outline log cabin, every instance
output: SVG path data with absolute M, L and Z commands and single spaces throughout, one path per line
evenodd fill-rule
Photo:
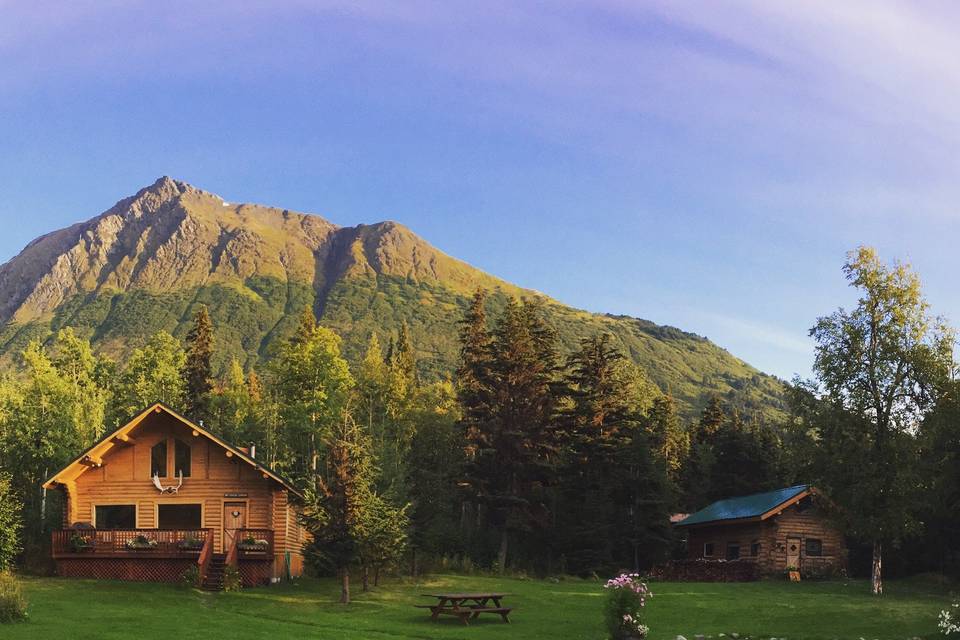
M 306 535 L 298 516 L 302 498 L 294 486 L 255 457 L 255 450 L 233 446 L 159 402 L 96 443 L 44 483 L 44 488 L 64 493 L 64 528 L 52 533 L 52 554 L 60 576 L 141 581 L 175 582 L 191 576 L 202 587 L 213 590 L 222 588 L 225 574 L 247 586 L 266 584 L 298 576 L 303 572 L 303 547 Z
M 679 521 L 675 526 L 686 532 L 688 559 L 739 561 L 755 562 L 760 574 L 784 573 L 791 566 L 808 575 L 829 575 L 846 570 L 847 552 L 844 537 L 829 517 L 830 503 L 810 485 L 798 485 L 769 492 L 717 501 Z

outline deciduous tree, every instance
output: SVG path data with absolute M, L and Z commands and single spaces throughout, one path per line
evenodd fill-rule
M 853 532 L 873 541 L 872 587 L 875 594 L 882 593 L 882 545 L 899 540 L 909 528 L 911 519 L 898 496 L 905 486 L 898 481 L 898 471 L 910 467 L 904 464 L 904 436 L 915 430 L 924 412 L 930 407 L 951 373 L 954 335 L 942 320 L 931 316 L 928 304 L 922 295 L 920 279 L 906 263 L 883 264 L 874 249 L 863 247 L 849 253 L 843 270 L 850 285 L 858 290 L 860 296 L 853 310 L 840 309 L 830 315 L 819 318 L 809 333 L 816 341 L 814 371 L 826 398 L 856 418 L 844 425 L 857 434 L 850 439 L 866 446 L 856 483 L 833 486 L 835 495 L 852 516 Z

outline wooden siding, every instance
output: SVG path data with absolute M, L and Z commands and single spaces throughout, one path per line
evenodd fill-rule
M 846 549 L 843 536 L 832 524 L 823 510 L 812 499 L 806 498 L 799 503 L 789 506 L 781 512 L 765 520 L 740 523 L 720 523 L 689 527 L 687 534 L 687 557 L 693 559 L 703 559 L 703 548 L 706 543 L 714 543 L 714 555 L 710 559 L 725 559 L 727 543 L 736 542 L 741 545 L 740 559 L 756 561 L 764 573 L 775 573 L 784 571 L 786 567 L 786 538 L 799 538 L 801 542 L 801 569 L 812 570 L 841 570 L 846 568 Z M 822 556 L 807 556 L 805 546 L 807 538 L 822 540 Z M 750 543 L 760 541 L 760 551 L 757 557 L 750 557 Z
M 69 508 L 68 522 L 89 522 L 96 525 L 96 505 L 136 505 L 136 528 L 157 528 L 158 506 L 164 504 L 201 504 L 201 527 L 211 529 L 214 534 L 214 549 L 223 553 L 223 515 L 225 502 L 242 502 L 247 504 L 246 528 L 276 529 L 276 552 L 281 554 L 287 551 L 286 523 L 291 520 L 296 523 L 294 508 L 287 500 L 288 490 L 235 456 L 227 457 L 225 449 L 203 436 L 194 436 L 192 429 L 168 413 L 163 412 L 150 415 L 133 432 L 134 443 L 129 446 L 115 446 L 104 456 L 102 467 L 85 470 L 66 491 Z M 151 448 L 165 439 L 168 443 L 167 478 L 160 478 L 163 486 L 177 486 L 178 480 L 174 475 L 174 442 L 177 438 L 191 447 L 191 477 L 185 477 L 177 494 L 162 494 L 152 485 L 151 468 Z M 236 493 L 243 497 L 226 497 Z M 300 553 L 298 544 L 293 550 Z
M 832 523 L 824 511 L 813 501 L 804 501 L 787 509 L 773 519 L 776 529 L 777 544 L 771 562 L 773 570 L 786 570 L 786 539 L 797 538 L 801 539 L 800 554 L 800 569 L 808 571 L 812 570 L 845 569 L 847 561 L 847 552 L 843 535 Z M 808 538 L 817 539 L 822 542 L 822 554 L 818 556 L 806 556 L 806 542 Z

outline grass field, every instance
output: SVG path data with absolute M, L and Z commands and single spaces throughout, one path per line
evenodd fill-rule
M 31 605 L 29 622 L 0 626 L 0 638 L 7 640 L 53 640 L 133 638 L 151 640 L 295 638 L 358 639 L 421 638 L 489 640 L 571 639 L 598 640 L 605 638 L 601 621 L 603 590 L 597 582 L 573 580 L 559 582 L 455 576 L 434 576 L 418 581 L 393 581 L 367 594 L 358 593 L 349 608 L 336 604 L 337 586 L 332 580 L 303 580 L 298 583 L 227 594 L 210 594 L 163 585 L 54 579 L 24 578 L 24 587 Z M 884 598 L 872 598 L 864 581 L 795 584 L 770 582 L 736 584 L 652 583 L 655 596 L 646 607 L 652 640 L 674 639 L 678 633 L 692 639 L 695 634 L 741 633 L 763 638 L 814 639 L 896 639 L 937 637 L 936 614 L 950 600 L 945 588 L 917 581 L 889 582 Z M 435 590 L 502 590 L 513 595 L 504 602 L 516 608 L 508 626 L 492 615 L 464 628 L 452 617 L 434 624 L 423 610 L 410 606 L 424 601 L 418 594 Z

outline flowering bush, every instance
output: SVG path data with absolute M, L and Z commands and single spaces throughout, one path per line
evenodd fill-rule
M 646 598 L 653 597 L 646 584 L 640 580 L 639 574 L 628 574 L 624 573 L 607 581 L 604 587 L 608 591 L 608 595 L 605 612 L 606 622 L 610 637 L 614 640 L 627 640 L 633 638 L 645 638 L 649 630 L 642 622 L 641 611 L 646 602 Z
M 952 605 L 951 609 L 941 611 L 939 618 L 939 627 L 944 635 L 948 635 L 952 633 L 960 633 L 960 601 Z

